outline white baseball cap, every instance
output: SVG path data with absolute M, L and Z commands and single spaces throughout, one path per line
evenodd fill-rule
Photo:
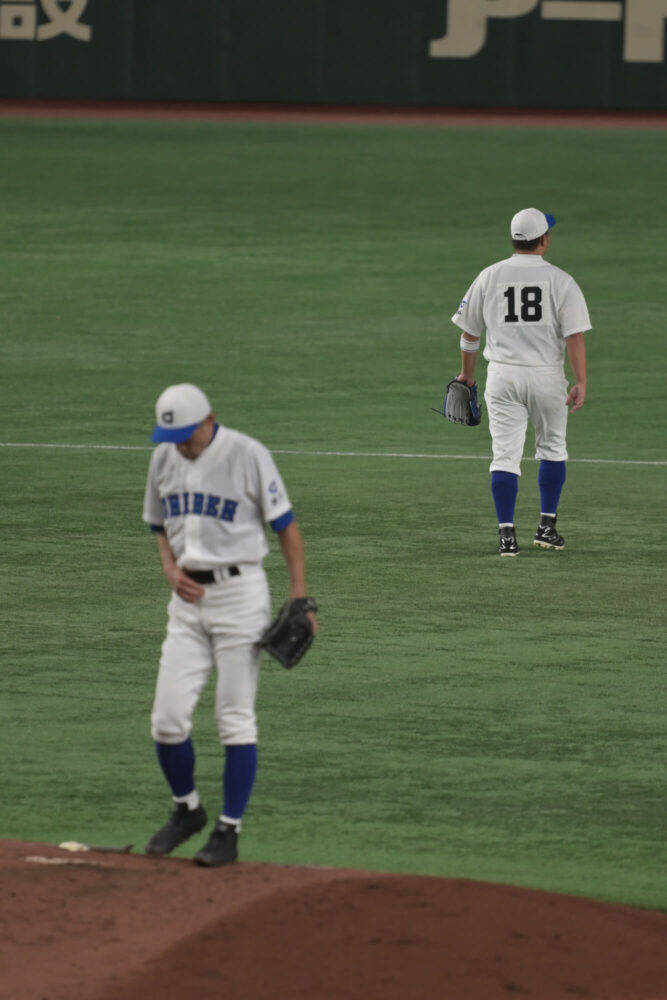
M 510 230 L 512 240 L 529 241 L 539 238 L 555 225 L 556 221 L 552 215 L 546 214 L 535 208 L 528 208 L 518 212 L 512 219 Z
M 201 389 L 191 383 L 182 383 L 167 387 L 158 398 L 155 409 L 157 422 L 151 436 L 151 441 L 155 443 L 166 442 L 179 443 L 188 439 L 201 423 L 211 412 L 211 406 L 206 396 Z

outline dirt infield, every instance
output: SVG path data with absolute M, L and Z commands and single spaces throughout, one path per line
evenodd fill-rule
M 667 996 L 667 915 L 560 895 L 468 881 L 241 862 L 218 870 L 201 869 L 186 860 L 96 853 L 72 854 L 44 844 L 0 840 L 0 999 L 5 1000 L 294 1000 L 506 1000 L 513 996 L 536 1000 L 665 1000 Z
M 24 117 L 160 119 L 188 119 L 205 121 L 292 122 L 400 125 L 473 125 L 588 128 L 594 127 L 667 129 L 667 112 L 611 111 L 508 108 L 476 108 L 253 104 L 186 102 L 94 101 L 19 99 L 0 101 L 0 116 Z

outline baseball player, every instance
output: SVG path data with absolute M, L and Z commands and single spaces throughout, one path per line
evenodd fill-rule
M 511 220 L 510 233 L 514 255 L 486 268 L 475 279 L 451 320 L 463 330 L 460 342 L 462 366 L 457 379 L 472 387 L 481 335 L 487 330 L 483 355 L 488 363 L 485 397 L 492 440 L 491 488 L 499 526 L 499 555 L 516 556 L 520 551 L 515 532 L 514 517 L 520 470 L 528 419 L 534 427 L 541 511 L 533 545 L 546 549 L 562 550 L 565 542 L 556 527 L 558 505 L 566 474 L 566 426 L 569 406 L 573 412 L 583 407 L 586 393 L 586 358 L 584 335 L 591 327 L 587 306 L 581 289 L 570 275 L 543 259 L 550 248 L 550 231 L 556 220 L 533 207 L 519 211 Z M 575 382 L 568 391 L 564 370 L 566 350 Z
M 218 423 L 204 392 L 190 383 L 171 385 L 158 397 L 152 441 L 158 444 L 150 459 L 142 518 L 155 533 L 163 572 L 172 590 L 151 719 L 158 759 L 173 796 L 173 810 L 167 823 L 147 842 L 146 853 L 164 856 L 205 827 L 208 819 L 195 785 L 195 756 L 191 735 L 193 712 L 214 665 L 217 670 L 215 712 L 220 742 L 225 747 L 221 812 L 205 845 L 193 856 L 198 865 L 217 866 L 236 861 L 241 821 L 252 791 L 257 765 L 257 729 L 255 706 L 260 664 L 259 638 L 270 621 L 270 595 L 262 562 L 269 550 L 265 527 L 267 522 L 276 533 L 289 574 L 292 598 L 306 596 L 303 544 L 284 484 L 268 450 L 260 442 Z M 316 618 L 310 613 L 311 625 L 317 630 Z

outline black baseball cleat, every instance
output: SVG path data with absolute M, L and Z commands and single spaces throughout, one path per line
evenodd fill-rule
M 145 851 L 148 855 L 159 856 L 168 854 L 181 844 L 200 831 L 207 825 L 207 814 L 200 804 L 195 810 L 188 810 L 186 803 L 178 803 L 175 807 L 169 820 L 149 841 L 146 846 Z
M 499 529 L 499 542 L 498 551 L 501 556 L 517 556 L 520 551 L 516 538 L 514 526 L 504 526 Z
M 560 536 L 556 530 L 556 515 L 541 515 L 539 523 L 533 541 L 534 545 L 545 549 L 562 550 L 566 541 Z
M 238 832 L 236 827 L 221 820 L 218 820 L 206 844 L 193 856 L 193 861 L 200 866 L 214 867 L 232 863 L 237 860 L 238 852 L 237 846 L 238 838 Z

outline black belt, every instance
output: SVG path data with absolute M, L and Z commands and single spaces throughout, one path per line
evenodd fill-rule
M 210 584 L 216 582 L 216 574 L 211 570 L 189 570 L 185 569 L 184 571 L 188 577 L 200 584 Z M 240 568 L 235 565 L 231 565 L 223 568 L 223 576 L 234 577 L 240 575 Z

